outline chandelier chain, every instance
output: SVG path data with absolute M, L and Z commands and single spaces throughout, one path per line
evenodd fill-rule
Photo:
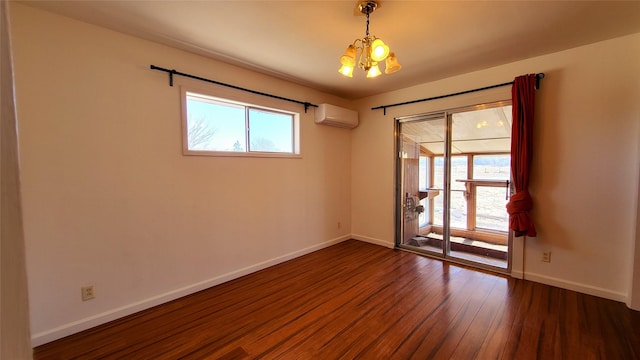
M 366 37 L 368 38 L 370 33 L 369 32 L 369 16 L 370 12 L 368 7 L 367 6 L 366 15 Z

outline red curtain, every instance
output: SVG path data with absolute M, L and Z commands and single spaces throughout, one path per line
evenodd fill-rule
M 510 199 L 507 205 L 507 211 L 509 215 L 509 228 L 514 231 L 515 236 L 536 236 L 536 231 L 529 212 L 533 207 L 533 201 L 528 191 L 533 145 L 533 132 L 536 74 L 522 75 L 515 78 L 512 88 L 512 119 L 511 166 L 512 176 L 516 192 Z

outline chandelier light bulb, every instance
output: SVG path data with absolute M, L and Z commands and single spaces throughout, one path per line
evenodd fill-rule
M 379 62 L 385 60 L 389 54 L 390 51 L 388 46 L 380 39 L 376 39 L 372 42 L 371 49 L 371 58 L 375 61 Z
M 357 64 L 355 59 L 357 50 L 356 50 L 355 46 L 351 45 L 349 45 L 344 54 L 341 56 L 340 61 L 343 66 L 346 66 L 353 67 Z
M 378 66 L 378 64 L 377 62 L 373 62 L 367 73 L 366 77 L 369 78 L 373 78 L 378 76 L 382 74 Z
M 353 71 L 354 67 L 352 66 L 344 65 L 338 70 L 340 71 L 338 72 L 347 77 L 353 77 Z
M 400 70 L 402 67 L 399 63 L 394 53 L 390 52 L 388 57 L 386 58 L 385 63 L 385 74 L 391 74 Z

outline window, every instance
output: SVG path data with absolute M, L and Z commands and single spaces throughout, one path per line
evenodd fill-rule
M 509 180 L 510 180 L 510 160 L 511 162 L 510 154 L 500 154 L 496 155 L 477 155 L 473 156 L 473 177 L 479 179 Z
M 468 169 L 467 156 L 451 156 L 451 190 L 450 219 L 452 227 L 461 228 L 465 228 L 467 224 L 467 204 L 464 196 L 465 186 L 456 180 L 467 179 Z M 440 156 L 435 156 L 435 169 L 434 184 L 437 189 L 444 189 L 444 157 Z M 443 212 L 444 211 L 443 196 L 437 196 L 434 204 L 436 216 L 434 224 L 442 226 Z
M 496 155 L 479 155 L 473 156 L 473 177 L 476 179 L 486 180 L 478 182 L 475 188 L 476 214 L 476 227 L 487 229 L 508 232 L 509 217 L 506 209 L 506 205 L 508 201 L 510 172 L 510 154 L 498 154 Z
M 430 186 L 430 160 L 427 156 L 419 155 L 419 191 L 427 191 Z M 427 215 L 430 214 L 430 203 L 427 198 L 422 198 L 420 201 L 420 205 L 424 206 L 424 211 L 419 214 L 419 226 L 425 226 L 428 224 L 430 217 Z
M 183 147 L 185 155 L 238 156 L 298 157 L 300 153 L 299 136 L 299 114 L 291 112 L 231 101 L 193 92 L 183 91 Z
M 450 223 L 451 228 L 473 230 L 484 229 L 508 232 L 508 216 L 506 209 L 509 188 L 510 170 L 510 154 L 485 154 L 481 155 L 467 154 L 451 156 L 451 172 Z M 432 161 L 434 165 L 434 186 L 438 189 L 443 189 L 444 167 L 444 157 L 440 156 L 431 157 L 420 157 L 420 178 L 419 182 L 421 189 L 427 187 L 428 170 Z M 431 221 L 434 225 L 443 226 L 443 213 L 444 209 L 442 196 L 436 196 L 433 201 L 435 218 Z M 430 222 L 425 213 L 419 224 L 424 227 Z M 421 202 L 427 210 L 429 204 Z

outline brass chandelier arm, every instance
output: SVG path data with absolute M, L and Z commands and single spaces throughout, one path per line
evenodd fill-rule
M 368 71 L 371 66 L 370 56 L 365 56 L 365 53 L 370 52 L 370 45 L 375 38 L 374 36 L 372 40 L 370 36 L 369 38 L 362 38 L 355 39 L 352 45 L 356 50 L 357 55 L 357 59 L 356 63 L 357 67 Z M 369 61 L 366 60 L 369 59 Z

